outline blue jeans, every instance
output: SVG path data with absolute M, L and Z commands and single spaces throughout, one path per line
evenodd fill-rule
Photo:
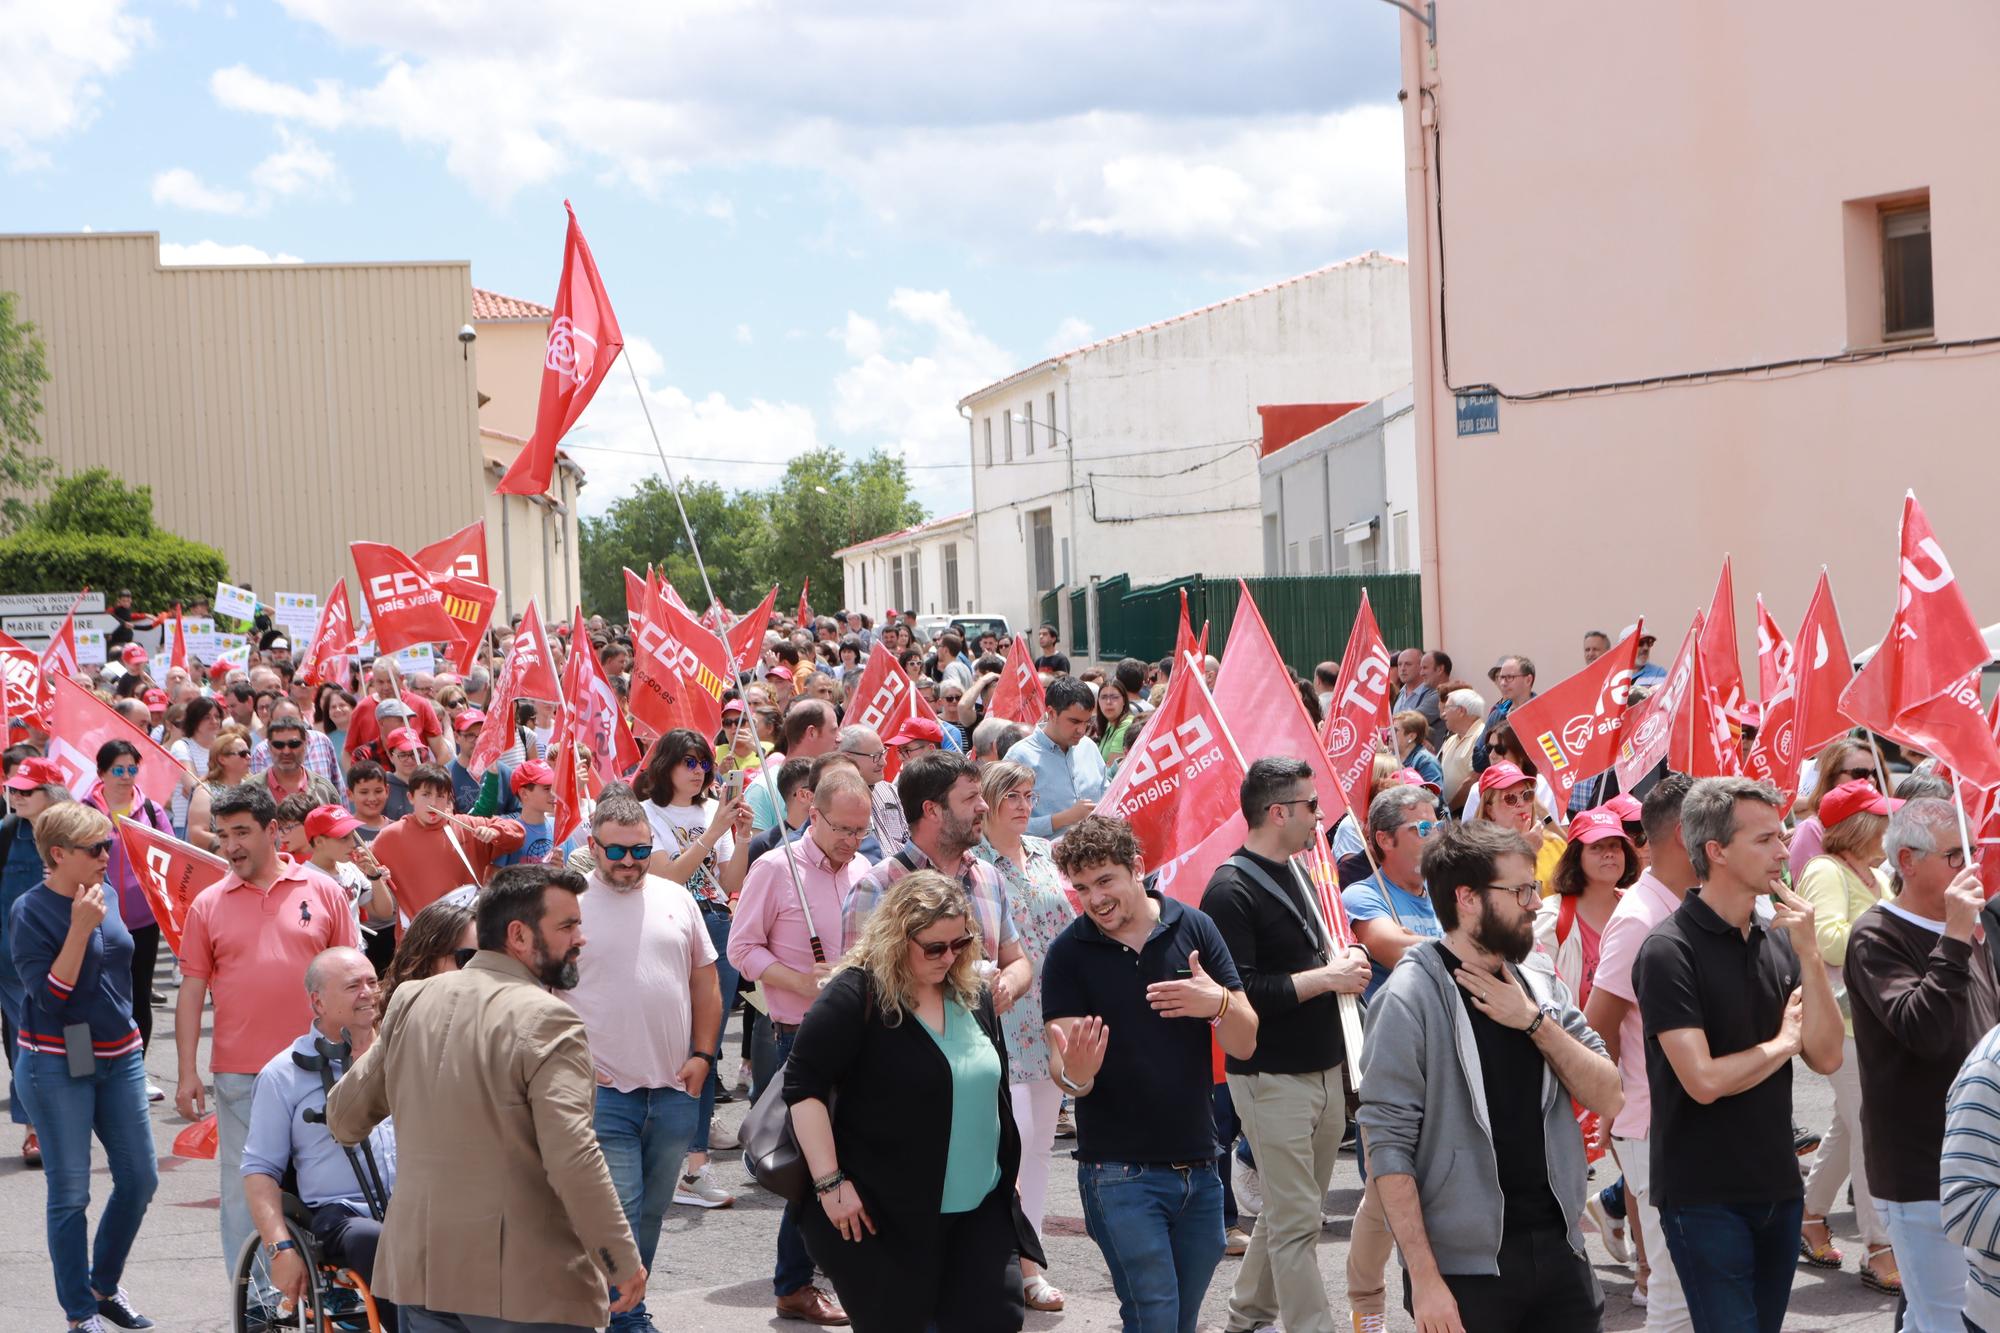
M 1193 1333 L 1198 1324 L 1201 1304 L 1224 1249 L 1220 1184 L 1215 1172 L 1203 1164 L 1188 1167 L 1079 1162 L 1078 1173 L 1087 1232 L 1103 1254 L 1121 1305 L 1122 1327 L 1129 1333 Z
M 700 1102 L 678 1088 L 637 1089 L 627 1093 L 600 1084 L 596 1089 L 593 1123 L 600 1147 L 644 1265 L 652 1271 L 663 1217 L 672 1200 L 681 1166 L 693 1135 Z M 628 1312 L 612 1317 L 612 1329 L 646 1327 L 644 1301 Z
M 704 901 L 699 905 L 717 956 L 715 967 L 722 998 L 724 1026 L 735 1004 L 740 973 L 727 959 L 727 946 L 731 918 L 727 911 L 713 908 Z M 719 1062 L 711 1065 L 701 1096 L 698 1120 L 690 1151 L 704 1153 L 709 1152 L 709 1138 L 720 1081 Z
M 1768 1203 L 1667 1206 L 1660 1209 L 1662 1229 L 1685 1296 L 1691 1320 L 1698 1333 L 1779 1333 L 1783 1324 L 1796 1267 L 1803 1208 L 1803 1198 Z
M 1886 1224 L 1908 1307 L 1902 1326 L 1904 1333 L 1957 1333 L 1968 1271 L 1964 1250 L 1943 1230 L 1940 1201 L 1897 1202 L 1878 1199 L 1877 1204 Z
M 775 1296 L 784 1297 L 812 1283 L 815 1268 L 800 1229 L 797 1204 L 787 1203 L 779 1226 L 773 1287 Z M 767 1015 L 759 1014 L 755 1018 L 752 1069 L 752 1099 L 753 1103 L 778 1072 L 791 1053 L 796 1033 L 777 1033 Z
M 1221 1190 L 1222 1215 L 1225 1229 L 1237 1227 L 1241 1219 L 1237 1202 L 1233 1191 L 1231 1158 L 1242 1135 L 1241 1122 L 1235 1111 L 1227 1082 L 1217 1082 L 1212 1089 L 1212 1112 L 1216 1130 L 1217 1148 L 1216 1168 Z
M 79 1320 L 97 1313 L 97 1294 L 114 1294 L 159 1179 L 147 1108 L 145 1070 L 141 1052 L 99 1062 L 94 1076 L 72 1079 L 65 1056 L 23 1051 L 17 1070 L 17 1091 L 25 1090 L 40 1132 L 47 1185 L 46 1233 L 57 1293 L 68 1319 Z M 105 1148 L 113 1186 L 97 1226 L 94 1260 L 89 1251 L 87 1227 L 93 1131 Z
M 12 1071 L 25 1055 L 18 1047 L 17 1036 L 24 996 L 18 983 L 0 980 L 0 1028 L 0 1040 L 4 1040 L 6 1064 Z M 24 1076 L 15 1076 L 9 1098 L 10 1118 L 12 1123 L 32 1128 L 25 1097 L 19 1085 Z

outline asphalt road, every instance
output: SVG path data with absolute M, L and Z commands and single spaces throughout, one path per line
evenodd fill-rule
M 149 1066 L 153 1079 L 171 1094 L 151 1109 L 162 1180 L 124 1280 L 137 1305 L 165 1330 L 222 1333 L 229 1329 L 217 1221 L 218 1175 L 213 1161 L 185 1161 L 171 1156 L 172 1138 L 184 1126 L 172 1108 L 173 1014 L 159 1008 Z M 715 1171 L 739 1196 L 735 1207 L 719 1210 L 672 1209 L 649 1286 L 649 1308 L 662 1329 L 742 1330 L 806 1328 L 774 1317 L 769 1286 L 779 1203 L 750 1183 L 736 1153 L 719 1154 Z M 0 1332 L 64 1328 L 53 1292 L 43 1228 L 45 1193 L 41 1174 L 20 1165 L 17 1130 L 0 1119 Z M 1045 1240 L 1052 1261 L 1051 1277 L 1069 1296 L 1064 1314 L 1030 1314 L 1029 1329 L 1109 1329 L 1118 1327 L 1118 1307 L 1104 1264 L 1083 1229 L 1074 1171 L 1058 1141 Z M 1894 1302 L 1861 1286 L 1854 1272 L 1860 1251 L 1851 1210 L 1842 1205 L 1833 1220 L 1836 1238 L 1849 1257 L 1844 1272 L 1799 1269 L 1785 1328 L 1800 1330 L 1890 1328 Z M 1344 1267 L 1349 1218 L 1360 1197 L 1360 1181 L 1351 1153 L 1342 1155 L 1328 1204 L 1340 1221 L 1324 1231 L 1319 1255 L 1337 1319 L 1345 1319 Z M 1606 1329 L 1642 1328 L 1644 1311 L 1630 1304 L 1631 1270 L 1611 1262 L 1593 1235 L 1590 1245 L 1606 1298 Z M 1800 1123 L 1823 1128 L 1831 1113 L 1831 1093 L 1822 1079 L 1797 1066 L 1796 1099 Z M 1205 1303 L 1203 1327 L 1221 1328 L 1236 1261 L 1224 1259 Z M 94 1205 L 100 1205 L 110 1182 L 99 1150 L 92 1185 Z M 733 1019 L 723 1069 L 733 1078 L 738 1047 Z M 741 1102 L 720 1109 L 731 1124 L 747 1109 Z M 1414 1327 L 1401 1310 L 1393 1310 L 1391 1329 Z

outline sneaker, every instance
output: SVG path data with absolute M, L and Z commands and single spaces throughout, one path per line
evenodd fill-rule
M 742 1147 L 739 1134 L 722 1122 L 718 1117 L 711 1121 L 709 1136 L 709 1148 L 714 1151 L 732 1151 Z
M 144 1329 L 154 1327 L 154 1321 L 140 1314 L 133 1306 L 125 1289 L 121 1286 L 109 1296 L 97 1298 L 98 1314 L 121 1329 Z
M 1225 1257 L 1241 1257 L 1246 1251 L 1251 1237 L 1241 1226 L 1227 1228 L 1225 1235 Z
M 111 1333 L 111 1326 L 97 1315 L 93 1314 L 85 1317 L 81 1322 L 69 1326 L 69 1333 Z
M 1821 1136 L 1800 1127 L 1795 1123 L 1793 1127 L 1793 1142 L 1795 1155 L 1802 1158 L 1814 1154 L 1821 1145 Z
M 1382 1313 L 1372 1313 L 1350 1312 L 1354 1333 L 1387 1333 L 1386 1315 Z
M 1237 1197 L 1239 1213 L 1254 1216 L 1261 1213 L 1263 1200 L 1260 1177 L 1255 1167 L 1248 1165 L 1232 1154 L 1233 1175 L 1232 1180 L 1233 1189 Z
M 1585 1203 L 1585 1210 L 1588 1221 L 1597 1231 L 1611 1257 L 1620 1264 L 1628 1264 L 1631 1258 L 1631 1250 L 1627 1239 L 1625 1223 L 1610 1216 L 1604 1207 L 1601 1194 L 1597 1192 L 1590 1192 Z
M 734 1204 L 736 1198 L 713 1182 L 709 1164 L 705 1164 L 695 1173 L 682 1173 L 672 1201 L 677 1204 L 706 1209 L 725 1208 Z
M 1630 1297 L 1631 1304 L 1636 1307 L 1645 1308 L 1648 1303 L 1648 1290 L 1646 1285 L 1638 1284 L 1633 1287 Z
M 164 1091 L 149 1081 L 146 1086 L 147 1099 L 149 1103 L 158 1103 L 163 1101 L 165 1097 Z

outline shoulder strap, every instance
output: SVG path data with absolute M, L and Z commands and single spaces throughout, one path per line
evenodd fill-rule
M 1293 900 L 1269 875 L 1266 871 L 1247 856 L 1237 854 L 1230 857 L 1223 864 L 1244 874 L 1280 902 L 1305 933 L 1317 951 L 1323 955 L 1328 952 L 1324 927 L 1316 919 L 1307 917 Z
M 1556 926 L 1556 935 L 1558 946 L 1565 943 L 1576 920 L 1576 895 L 1561 895 Z

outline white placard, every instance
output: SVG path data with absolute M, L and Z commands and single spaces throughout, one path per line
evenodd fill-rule
M 107 660 L 106 636 L 103 632 L 78 628 L 75 634 L 78 665 L 103 665 Z
M 277 626 L 284 631 L 296 652 L 302 653 L 309 645 L 316 626 L 319 612 L 319 597 L 315 594 L 304 594 L 280 592 L 275 594 L 274 620 Z
M 212 609 L 219 616 L 247 622 L 254 618 L 257 602 L 255 592 L 219 581 Z
M 250 640 L 247 636 L 234 634 L 216 634 L 215 638 L 217 647 L 217 656 L 212 661 L 226 658 L 236 665 L 244 665 L 247 661 Z
M 434 644 L 421 643 L 398 650 L 393 656 L 400 671 L 406 675 L 417 672 L 436 673 L 437 662 Z
M 212 618 L 194 617 L 184 617 L 182 623 L 189 653 L 212 665 L 220 651 L 215 623 Z

